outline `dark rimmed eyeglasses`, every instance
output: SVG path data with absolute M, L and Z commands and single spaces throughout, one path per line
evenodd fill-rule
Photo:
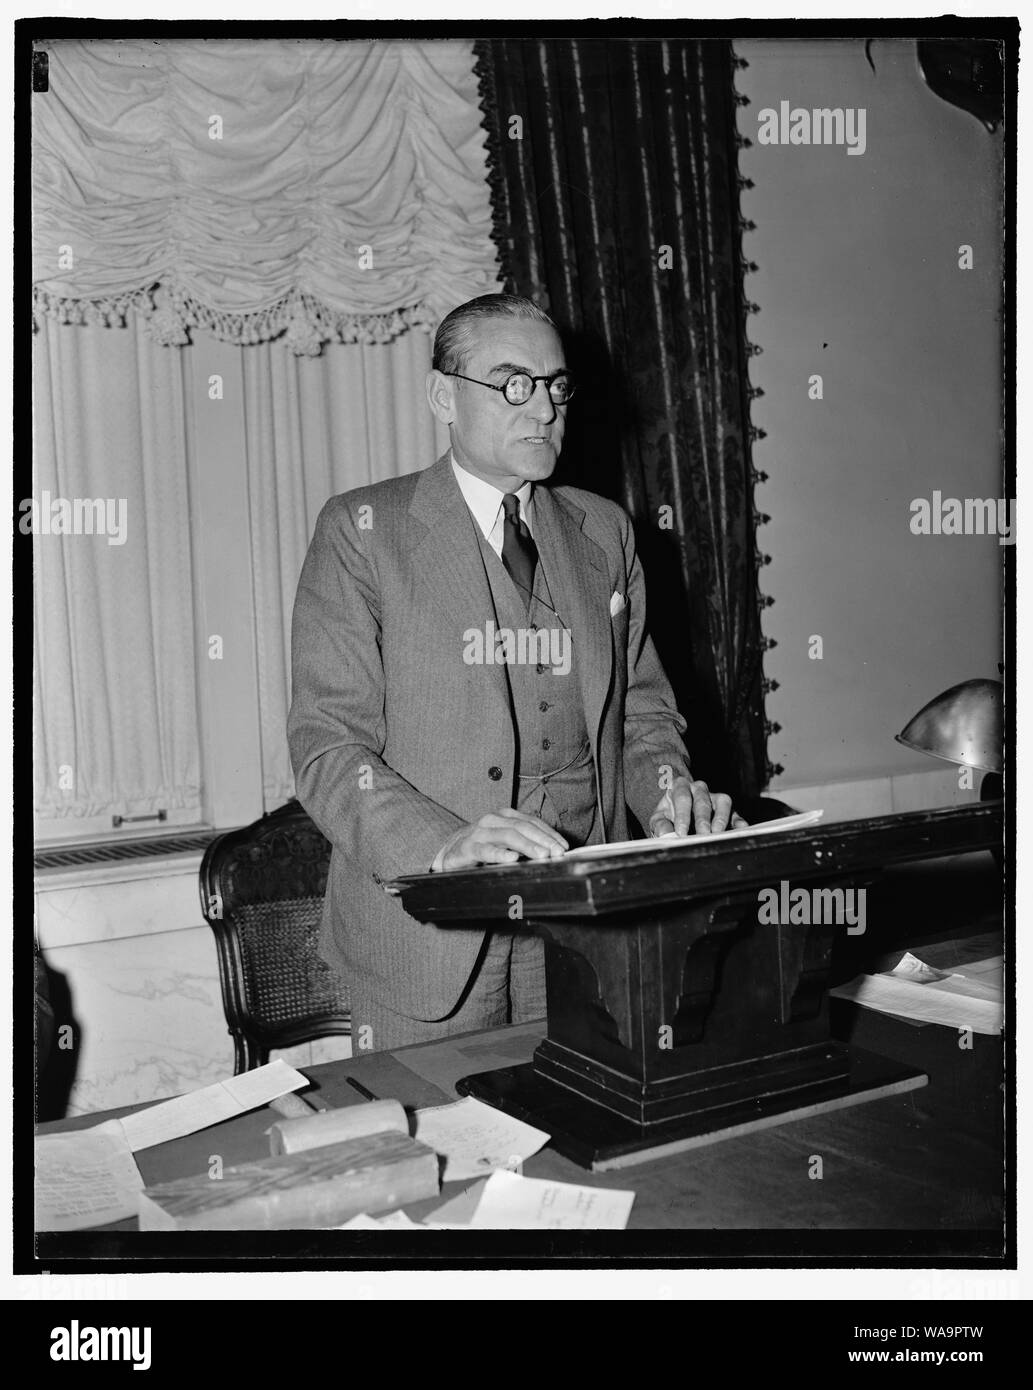
M 566 405 L 575 394 L 576 384 L 570 373 L 564 371 L 548 376 L 534 376 L 524 373 L 514 373 L 501 385 L 481 381 L 456 372 L 442 373 L 501 392 L 508 403 L 517 406 L 527 403 L 533 395 L 539 381 L 545 382 L 547 391 L 552 402 L 557 405 Z

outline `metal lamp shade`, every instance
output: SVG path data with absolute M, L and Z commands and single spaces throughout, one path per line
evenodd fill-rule
M 942 693 L 920 710 L 895 739 L 903 745 L 938 758 L 990 772 L 1001 772 L 1003 768 L 1003 687 L 1000 682 L 987 679 L 974 679 L 959 684 Z

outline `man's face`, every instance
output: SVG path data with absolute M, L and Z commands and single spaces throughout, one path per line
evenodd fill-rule
M 524 482 L 545 480 L 553 473 L 560 451 L 567 407 L 554 405 L 543 381 L 536 382 L 532 397 L 522 405 L 511 405 L 500 391 L 454 377 L 444 377 L 451 389 L 449 425 L 454 455 L 459 465 L 505 492 L 515 492 Z M 533 376 L 550 376 L 566 368 L 560 337 L 550 325 L 535 320 L 501 317 L 484 320 L 474 329 L 463 375 L 501 387 L 512 373 L 523 372 Z

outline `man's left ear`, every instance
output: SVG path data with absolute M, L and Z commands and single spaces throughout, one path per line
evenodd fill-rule
M 445 425 L 451 425 L 454 419 L 454 382 L 435 368 L 428 373 L 426 380 L 426 392 L 429 406 L 435 417 Z

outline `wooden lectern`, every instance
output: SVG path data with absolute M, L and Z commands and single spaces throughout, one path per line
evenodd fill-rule
M 634 854 L 531 862 L 401 878 L 392 885 L 413 917 L 445 927 L 474 920 L 524 926 L 546 942 L 548 1030 L 531 1063 L 467 1077 L 456 1088 L 549 1132 L 554 1148 L 584 1166 L 599 1170 L 623 1166 L 746 1131 L 924 1086 L 925 1075 L 833 1040 L 829 1034 L 827 988 L 833 941 L 848 925 L 834 919 L 841 895 L 808 893 L 816 911 L 793 910 L 788 917 L 822 920 L 757 920 L 762 890 L 774 890 L 784 904 L 796 888 L 863 889 L 886 865 L 1000 846 L 1003 830 L 1002 802 L 815 826 L 793 831 L 663 848 L 648 840 Z

